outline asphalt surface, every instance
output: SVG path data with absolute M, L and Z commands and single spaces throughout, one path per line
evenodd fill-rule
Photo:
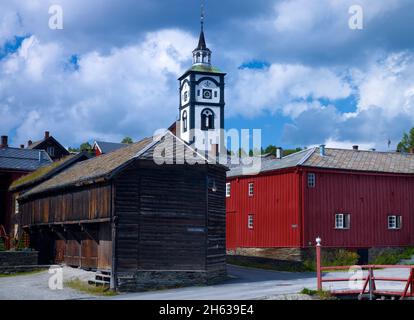
M 305 288 L 315 290 L 317 287 L 316 273 L 297 273 L 270 271 L 232 266 L 228 266 L 228 272 L 231 278 L 227 281 L 219 285 L 204 287 L 195 287 L 153 292 L 125 294 L 110 298 L 116 300 L 225 300 L 234 300 L 301 299 L 304 298 L 297 295 Z M 390 277 L 399 277 L 408 279 L 409 273 L 408 269 L 396 269 L 394 270 L 381 270 L 375 271 L 375 276 Z M 403 291 L 405 283 L 387 282 L 377 282 L 377 289 L 393 291 Z M 328 290 L 350 290 L 348 281 L 340 283 L 325 283 L 324 288 Z M 324 274 L 324 279 L 335 278 L 350 278 L 349 272 L 334 272 Z
M 271 271 L 233 266 L 228 265 L 228 272 L 230 279 L 218 285 L 202 287 L 194 287 L 153 292 L 125 294 L 110 298 L 117 300 L 195 300 L 242 300 L 265 299 L 277 298 L 284 299 L 297 294 L 304 288 L 316 288 L 316 275 L 313 273 L 295 273 Z

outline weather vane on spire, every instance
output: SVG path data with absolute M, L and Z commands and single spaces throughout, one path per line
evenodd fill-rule
M 205 5 L 204 0 L 201 0 L 201 30 L 204 31 L 204 24 L 205 14 L 204 9 Z

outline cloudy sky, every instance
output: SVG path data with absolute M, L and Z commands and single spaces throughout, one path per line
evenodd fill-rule
M 301 147 L 325 143 L 331 147 L 350 147 L 354 144 L 386 151 L 388 138 L 395 147 L 403 132 L 414 126 L 414 1 L 410 0 L 225 0 L 206 0 L 206 34 L 208 45 L 213 51 L 213 63 L 227 73 L 226 102 L 226 128 L 262 128 L 264 145 L 273 144 L 285 147 Z M 76 146 L 85 141 L 102 140 L 119 141 L 125 136 L 132 136 L 135 140 L 152 134 L 156 129 L 168 127 L 178 115 L 178 76 L 191 65 L 191 53 L 199 37 L 199 0 L 2 0 L 0 4 L 0 133 L 9 135 L 14 145 L 41 138 L 46 129 L 67 146 Z M 348 25 L 349 7 L 354 4 L 360 4 L 364 11 L 364 30 L 351 30 Z M 57 3 L 63 7 L 64 30 L 49 29 L 49 6 Z

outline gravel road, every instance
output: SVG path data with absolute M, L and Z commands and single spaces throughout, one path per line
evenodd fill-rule
M 65 288 L 62 290 L 53 290 L 49 289 L 49 278 L 52 276 L 46 271 L 43 272 L 27 275 L 0 278 L 0 300 L 64 300 L 73 299 L 92 298 L 91 296 L 83 294 L 69 288 Z M 89 279 L 94 277 L 94 273 L 88 272 L 78 269 L 63 267 L 63 277 L 64 281 L 72 280 L 77 278 L 86 281 Z

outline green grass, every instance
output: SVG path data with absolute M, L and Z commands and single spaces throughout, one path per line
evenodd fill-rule
M 359 255 L 355 252 L 344 250 L 339 250 L 333 254 L 335 255 L 328 255 L 329 258 L 325 258 L 322 252 L 322 266 L 326 267 L 333 266 L 351 266 L 356 265 L 359 259 Z M 312 271 L 316 271 L 316 262 L 313 258 L 313 260 L 308 260 L 304 261 L 304 265 L 307 270 Z M 338 271 L 343 271 L 342 269 Z
M 115 296 L 118 294 L 107 287 L 98 287 L 90 285 L 84 282 L 79 279 L 75 279 L 75 280 L 66 281 L 64 284 L 65 286 L 80 292 L 96 296 Z
M 13 182 L 11 186 L 9 187 L 12 189 L 17 188 L 28 183 L 35 181 L 39 178 L 40 178 L 47 174 L 67 161 L 72 158 L 74 157 L 72 156 L 68 156 L 64 158 L 47 166 L 42 167 L 37 170 L 33 172 L 23 176 L 17 180 Z
M 228 256 L 227 259 L 227 263 L 233 265 L 250 268 L 254 268 L 259 269 L 275 271 L 292 272 L 302 272 L 311 271 L 306 268 L 303 266 L 296 265 L 298 266 L 292 265 L 286 264 L 286 265 L 269 262 L 257 262 L 237 257 Z
M 380 265 L 394 265 L 400 263 L 401 260 L 410 259 L 413 255 L 414 257 L 414 248 L 408 248 L 401 252 L 399 253 L 391 250 L 383 252 L 382 254 L 378 255 L 374 261 L 373 260 L 373 264 Z
M 24 272 L 19 272 L 7 274 L 0 274 L 0 278 L 5 278 L 21 276 L 33 275 L 36 274 L 46 271 L 48 269 L 38 269 L 36 270 Z
M 313 297 L 317 297 L 322 300 L 330 300 L 335 298 L 329 292 L 321 290 L 313 290 L 306 288 L 305 288 L 299 293 Z

